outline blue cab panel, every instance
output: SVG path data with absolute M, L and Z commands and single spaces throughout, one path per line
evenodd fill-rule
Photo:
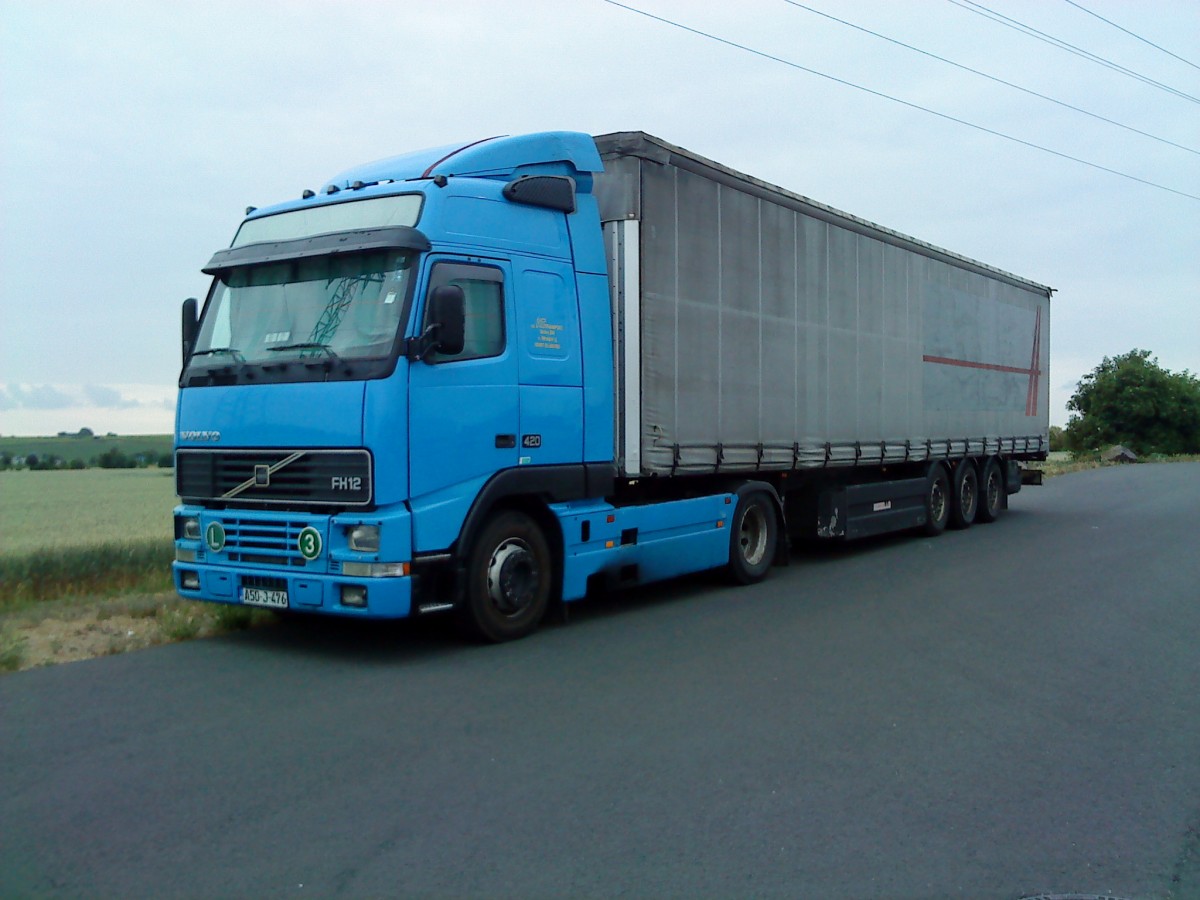
M 616 507 L 604 502 L 555 504 L 551 507 L 559 520 L 564 538 L 563 600 L 570 602 L 586 596 L 588 579 L 596 575 L 606 575 L 614 584 L 627 585 L 653 582 L 724 565 L 728 562 L 730 546 L 730 520 L 736 504 L 736 497 L 730 493 L 631 507 Z
M 177 439 L 179 446 L 263 447 L 270 446 L 357 447 L 363 444 L 362 426 L 364 381 L 341 381 L 320 383 L 222 385 L 184 388 L 179 392 L 177 414 Z

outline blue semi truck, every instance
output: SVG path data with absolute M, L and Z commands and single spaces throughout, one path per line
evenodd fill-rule
M 300 198 L 247 213 L 232 241 L 202 269 L 214 279 L 201 311 L 193 298 L 184 302 L 176 435 L 175 586 L 183 598 L 323 614 L 389 619 L 453 610 L 470 633 L 489 642 L 520 638 L 535 629 L 551 604 L 577 602 L 595 582 L 628 586 L 713 568 L 749 585 L 786 560 L 791 539 L 850 539 L 911 528 L 928 534 L 996 519 L 1031 472 L 1019 464 L 1047 455 L 1049 288 L 884 228 L 741 173 L 639 131 L 598 136 L 555 132 L 489 139 L 416 152 L 353 168 Z

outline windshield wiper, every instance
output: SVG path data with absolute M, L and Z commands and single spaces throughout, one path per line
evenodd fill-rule
M 227 354 L 232 356 L 238 363 L 245 363 L 245 358 L 242 353 L 235 348 L 231 347 L 217 347 L 196 351 L 192 353 L 193 357 L 217 354 Z
M 318 349 L 323 351 L 330 357 L 334 359 L 340 359 L 339 355 L 331 349 L 329 345 L 321 342 L 299 342 L 265 348 L 270 352 L 275 352 L 293 350 Z

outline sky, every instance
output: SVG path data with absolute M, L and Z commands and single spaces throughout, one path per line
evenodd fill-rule
M 1051 423 L 1063 425 L 1077 380 L 1107 357 L 1142 347 L 1170 370 L 1200 372 L 1200 5 L 1191 0 L 980 0 L 983 6 L 1175 90 L 1156 87 L 1000 24 L 963 0 L 803 0 L 808 7 L 1128 126 L 1118 127 L 925 57 L 782 0 L 621 0 L 627 5 L 750 49 L 734 47 L 600 0 L 465 0 L 226 2 L 0 0 L 0 435 L 52 434 L 82 428 L 122 434 L 169 433 L 180 361 L 180 303 L 208 291 L 200 267 L 227 245 L 246 208 L 294 198 L 355 164 L 425 147 L 539 130 L 643 131 L 823 203 L 1055 288 L 1051 316 Z M 1156 187 L 1054 155 L 1029 143 L 1161 186 Z

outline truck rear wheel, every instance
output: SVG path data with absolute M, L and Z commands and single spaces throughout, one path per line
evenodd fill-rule
M 735 583 L 747 585 L 759 582 L 766 576 L 772 564 L 776 547 L 778 526 L 774 502 L 768 494 L 762 491 L 751 491 L 739 499 L 731 524 L 730 551 L 727 572 Z
M 489 642 L 501 642 L 524 637 L 537 628 L 547 608 L 553 579 L 553 560 L 547 540 L 536 522 L 526 514 L 516 511 L 505 511 L 495 516 L 485 527 L 476 540 L 467 562 L 465 599 L 460 612 L 460 620 L 466 631 L 473 636 Z
M 977 520 L 986 524 L 996 520 L 1003 508 L 1005 490 L 1002 472 L 1000 466 L 995 458 L 990 458 L 984 467 L 980 480 L 980 499 L 977 515 Z
M 950 517 L 951 500 L 949 479 L 945 466 L 936 462 L 930 469 L 927 480 L 925 504 L 927 520 L 924 529 L 926 535 L 933 536 L 940 535 L 945 529 Z
M 951 527 L 958 529 L 968 528 L 975 520 L 979 502 L 979 489 L 978 476 L 973 462 L 969 459 L 964 458 L 955 467 L 953 482 L 954 488 L 951 515 Z

